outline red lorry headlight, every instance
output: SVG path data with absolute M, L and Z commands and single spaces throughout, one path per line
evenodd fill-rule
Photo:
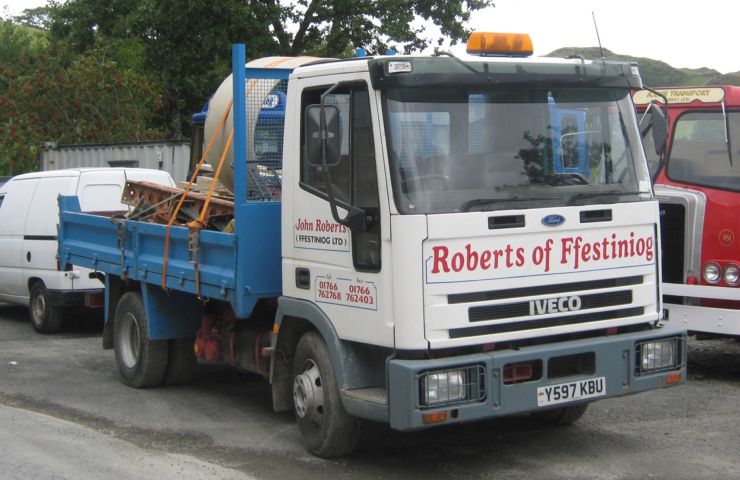
M 704 279 L 707 283 L 712 284 L 718 284 L 722 276 L 722 269 L 718 263 L 714 262 L 710 262 L 706 264 L 705 263 L 702 273 Z
M 737 286 L 740 280 L 740 268 L 734 264 L 730 264 L 725 267 L 723 276 L 724 280 L 728 285 L 733 286 Z

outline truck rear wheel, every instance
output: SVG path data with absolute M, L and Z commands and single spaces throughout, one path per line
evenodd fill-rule
M 347 413 L 342 404 L 328 351 L 323 339 L 315 332 L 307 332 L 301 338 L 296 348 L 293 365 L 293 391 L 294 409 L 297 423 L 307 449 L 311 453 L 324 458 L 330 458 L 344 455 L 352 451 L 356 445 L 360 431 L 360 421 Z
M 116 363 L 124 382 L 131 387 L 142 388 L 158 385 L 162 382 L 167 368 L 168 352 L 168 342 L 164 340 L 149 340 L 148 335 L 148 329 L 145 311 L 141 295 L 136 292 L 128 292 L 121 297 L 115 314 L 114 335 L 114 347 Z
M 63 314 L 62 308 L 58 306 L 52 306 L 49 301 L 47 289 L 42 281 L 35 281 L 31 287 L 29 307 L 31 322 L 33 327 L 37 332 L 46 334 L 56 332 L 61 329 Z
M 540 422 L 552 425 L 569 425 L 574 423 L 584 415 L 588 407 L 588 403 L 581 404 L 533 413 L 533 416 Z

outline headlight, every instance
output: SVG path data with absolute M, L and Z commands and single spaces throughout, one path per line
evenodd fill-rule
M 424 405 L 429 406 L 435 406 L 452 403 L 457 403 L 466 400 L 466 381 L 464 368 L 443 371 L 429 372 L 422 377 L 421 384 Z
M 725 281 L 728 285 L 734 286 L 738 285 L 740 278 L 740 268 L 736 265 L 730 264 L 725 267 L 723 277 Z
M 716 284 L 719 282 L 722 275 L 722 270 L 719 264 L 715 262 L 710 262 L 705 264 L 703 270 L 703 277 L 706 282 L 712 284 Z
M 638 346 L 639 354 L 639 373 L 650 373 L 660 371 L 673 369 L 678 366 L 678 338 L 665 339 L 640 343 Z

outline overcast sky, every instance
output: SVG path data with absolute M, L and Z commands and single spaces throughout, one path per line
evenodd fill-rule
M 470 26 L 475 30 L 529 33 L 533 40 L 535 55 L 544 55 L 558 48 L 568 46 L 583 47 L 596 46 L 597 42 L 591 12 L 595 14 L 603 47 L 616 53 L 647 57 L 664 61 L 675 67 L 709 67 L 724 73 L 740 71 L 740 28 L 736 24 L 740 17 L 740 0 L 703 0 L 696 2 L 672 0 L 493 0 L 497 7 L 474 13 Z M 45 0 L 0 0 L 0 4 L 8 6 L 12 15 L 26 9 L 46 4 Z M 463 47 L 457 47 L 456 52 L 464 51 Z

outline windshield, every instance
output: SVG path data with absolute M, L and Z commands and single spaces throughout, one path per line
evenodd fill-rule
M 627 88 L 564 88 L 555 90 L 514 87 L 489 86 L 483 87 L 400 87 L 385 89 L 385 103 L 390 157 L 397 207 L 403 213 L 443 213 L 463 211 L 505 209 L 639 200 L 640 191 L 649 192 L 649 180 Z
M 678 182 L 736 191 L 740 191 L 740 112 L 727 112 L 727 124 L 721 112 L 688 112 L 677 119 L 673 139 L 673 143 L 668 162 L 667 172 L 670 179 Z M 732 150 L 730 157 L 728 149 Z

